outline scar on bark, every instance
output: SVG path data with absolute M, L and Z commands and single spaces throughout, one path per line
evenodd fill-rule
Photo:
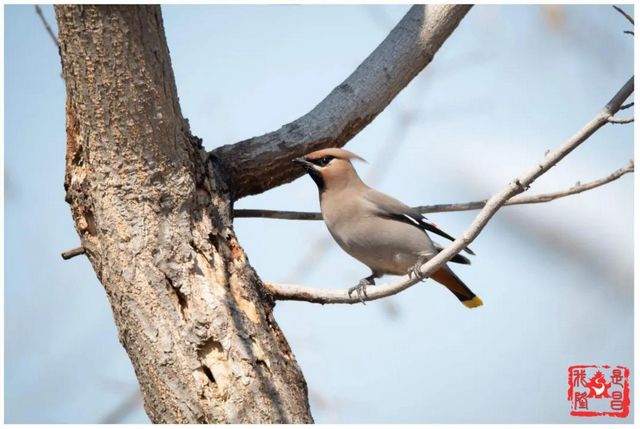
M 210 382 L 217 385 L 221 384 L 225 385 L 225 379 L 229 378 L 230 370 L 221 342 L 213 339 L 214 338 L 208 338 L 197 351 L 198 357 L 201 364 L 200 368 Z
M 186 295 L 177 287 L 175 285 L 173 281 L 170 277 L 165 274 L 164 275 L 168 285 L 168 289 L 174 293 L 176 297 L 178 305 L 180 309 L 180 312 L 184 320 L 188 320 L 188 303 Z

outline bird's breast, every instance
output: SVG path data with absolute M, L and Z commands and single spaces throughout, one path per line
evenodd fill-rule
M 350 255 L 366 265 L 375 272 L 382 274 L 389 274 L 402 275 L 417 262 L 419 257 L 429 253 L 432 246 L 425 233 L 416 228 L 406 224 L 365 213 L 359 213 L 355 211 L 337 216 L 333 216 L 335 212 L 326 213 L 323 209 L 323 215 L 329 232 L 340 247 Z

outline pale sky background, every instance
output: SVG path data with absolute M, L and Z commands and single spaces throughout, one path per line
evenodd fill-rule
M 472 246 L 477 254 L 471 266 L 455 266 L 456 272 L 484 300 L 485 306 L 469 311 L 442 287 L 429 280 L 390 299 L 361 306 L 326 306 L 289 302 L 278 303 L 275 314 L 301 366 L 309 386 L 312 411 L 317 423 L 440 423 L 444 422 L 535 423 L 631 422 L 604 418 L 581 419 L 569 416 L 567 366 L 579 364 L 633 365 L 633 181 L 630 175 L 597 190 L 542 205 L 507 208 L 497 215 Z M 584 126 L 633 73 L 633 39 L 621 32 L 630 25 L 609 6 L 475 6 L 431 63 L 378 118 L 346 146 L 371 162 L 356 166 L 365 180 L 377 174 L 376 187 L 412 205 L 485 199 Z M 57 51 L 31 6 L 5 6 L 5 419 L 7 423 L 51 423 L 148 422 L 136 393 L 137 383 L 129 359 L 119 343 L 108 300 L 86 257 L 63 261 L 59 253 L 79 244 L 64 196 L 64 88 Z M 307 112 L 337 85 L 381 42 L 409 6 L 162 6 L 182 110 L 208 149 L 271 131 Z M 322 222 L 238 219 L 234 226 L 253 266 L 264 280 L 348 288 L 368 273 L 366 267 L 349 258 L 330 240 Z M 633 125 L 608 125 L 532 186 L 531 193 L 553 191 L 606 176 L 633 158 Z M 240 200 L 238 208 L 318 210 L 315 184 L 306 177 L 261 195 Z M 429 217 L 454 236 L 464 231 L 476 212 L 434 214 Z M 297 266 L 320 239 L 328 252 L 310 257 L 303 270 Z M 42 7 L 55 30 L 53 6 Z

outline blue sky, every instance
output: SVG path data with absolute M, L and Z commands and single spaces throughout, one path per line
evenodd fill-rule
M 538 422 L 584 422 L 570 416 L 566 393 L 567 366 L 578 364 L 633 365 L 633 183 L 631 175 L 603 188 L 547 204 L 508 208 L 499 213 L 475 242 L 473 264 L 456 271 L 486 304 L 468 311 L 443 288 L 429 281 L 390 299 L 365 306 L 327 306 L 282 301 L 275 314 L 307 378 L 314 417 L 320 423 Z M 412 205 L 485 199 L 580 129 L 633 74 L 633 42 L 624 19 L 608 6 L 571 6 L 558 9 L 536 6 L 475 6 L 428 67 L 347 147 L 371 161 L 357 166 L 364 180 Z M 58 254 L 79 244 L 64 196 L 64 89 L 57 52 L 31 6 L 5 6 L 5 420 L 12 423 L 90 423 L 104 420 L 136 387 L 135 375 L 119 342 L 106 296 L 85 257 L 63 262 Z M 271 131 L 307 112 L 347 76 L 379 44 L 408 6 L 163 6 L 164 22 L 183 113 L 208 149 Z M 238 219 L 234 225 L 251 263 L 263 279 L 330 287 L 350 287 L 367 273 L 366 268 L 342 253 L 320 222 Z M 531 192 L 553 191 L 605 176 L 633 158 L 633 125 L 605 127 L 531 188 Z M 268 192 L 238 201 L 237 208 L 318 210 L 315 186 L 307 177 Z M 430 218 L 454 235 L 464 231 L 475 212 L 432 214 Z M 147 422 L 140 404 L 123 422 Z M 301 270 L 300 261 L 319 245 L 328 251 L 311 254 Z M 55 29 L 52 5 L 42 8 Z

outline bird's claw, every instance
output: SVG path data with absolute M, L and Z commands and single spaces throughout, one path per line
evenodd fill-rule
M 421 271 L 421 266 L 423 265 L 424 261 L 418 261 L 411 269 L 410 267 L 408 274 L 409 278 L 413 277 L 412 276 L 412 275 L 417 279 L 422 282 L 426 280 L 427 277 L 424 276 Z
M 355 286 L 348 289 L 348 294 L 351 299 L 351 297 L 352 293 L 357 292 L 358 299 L 362 302 L 363 305 L 366 305 L 365 298 L 368 299 L 368 296 L 365 288 L 371 284 L 364 279 L 363 279 Z

